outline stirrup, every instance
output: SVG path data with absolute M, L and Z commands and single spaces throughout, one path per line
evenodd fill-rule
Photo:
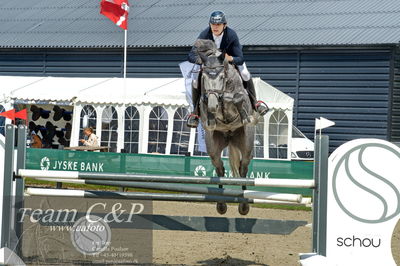
M 261 116 L 264 116 L 269 110 L 268 106 L 267 105 L 264 101 L 257 101 L 256 106 L 255 104 L 256 110 Z
M 193 113 L 191 113 L 188 117 L 187 122 L 187 126 L 193 128 L 197 128 L 197 127 L 199 123 L 199 118 L 201 118 L 197 115 Z

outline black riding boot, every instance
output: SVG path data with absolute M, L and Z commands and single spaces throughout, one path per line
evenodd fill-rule
M 261 115 L 263 116 L 264 115 L 269 111 L 269 109 L 266 104 L 262 101 L 257 101 L 255 89 L 255 87 L 252 79 L 248 80 L 250 81 L 243 81 L 244 86 L 247 91 L 248 92 L 250 101 L 253 108 L 256 111 Z
M 197 89 L 192 83 L 192 95 L 193 111 L 189 116 L 187 122 L 187 126 L 193 128 L 197 128 L 198 124 L 199 124 L 200 110 L 200 106 L 201 86 L 201 82 L 200 84 L 201 78 L 201 74 L 200 72 L 197 81 Z

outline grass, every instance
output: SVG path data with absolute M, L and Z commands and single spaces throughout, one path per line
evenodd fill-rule
M 108 191 L 119 191 L 119 187 L 111 186 L 98 185 L 80 184 L 71 184 L 63 183 L 62 186 L 64 188 L 85 190 Z M 311 211 L 310 207 L 295 205 L 259 204 L 252 204 L 253 207 L 269 209 L 291 210 L 302 211 Z M 40 187 L 44 187 L 55 188 L 57 183 L 57 182 L 37 180 L 35 179 L 25 178 L 25 186 Z M 138 192 L 161 193 L 170 193 L 174 194 L 179 192 L 164 191 L 145 189 L 135 188 L 129 188 L 124 191 L 131 192 Z M 234 203 L 231 203 L 227 205 L 234 205 Z

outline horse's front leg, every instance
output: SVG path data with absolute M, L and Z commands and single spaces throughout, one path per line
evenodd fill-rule
M 227 142 L 222 132 L 214 131 L 206 131 L 206 145 L 208 153 L 215 168 L 218 177 L 222 177 L 225 175 L 225 171 L 221 157 L 223 149 L 227 146 Z M 219 214 L 225 214 L 227 210 L 227 204 L 224 202 L 218 202 L 216 207 Z M 219 188 L 223 189 L 223 186 L 219 184 Z
M 233 101 L 233 103 L 238 111 L 241 118 L 241 120 L 244 125 L 251 122 L 249 116 L 249 115 L 243 107 L 244 99 L 244 95 L 240 93 L 236 93 L 234 96 Z
M 224 170 L 223 162 L 221 158 L 221 154 L 223 150 L 227 145 L 227 142 L 224 137 L 223 133 L 216 131 L 206 131 L 206 145 L 208 154 L 214 166 L 218 177 L 223 177 L 225 173 L 225 168 Z

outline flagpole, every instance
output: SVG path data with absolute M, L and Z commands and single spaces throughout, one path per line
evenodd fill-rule
M 125 34 L 124 39 L 124 66 L 123 75 L 124 79 L 126 79 L 126 75 L 127 59 L 127 30 L 124 30 L 124 36 Z
M 126 95 L 127 85 L 127 79 L 126 81 L 127 73 L 127 30 L 128 24 L 129 4 L 128 0 L 101 0 L 100 7 L 100 13 L 110 19 L 114 23 L 121 28 L 124 29 L 124 42 L 123 77 L 123 100 L 121 101 L 125 110 L 127 103 Z M 121 15 L 121 9 L 125 11 Z M 123 130 L 119 136 L 123 136 Z M 123 121 L 125 120 L 122 114 Z M 124 127 L 122 126 L 122 131 Z M 125 114 L 125 112 L 122 113 Z
M 124 110 L 126 107 L 126 102 L 127 104 L 126 96 L 127 84 L 126 80 L 127 58 L 127 29 L 125 29 L 124 32 L 124 62 L 123 79 L 123 104 Z

